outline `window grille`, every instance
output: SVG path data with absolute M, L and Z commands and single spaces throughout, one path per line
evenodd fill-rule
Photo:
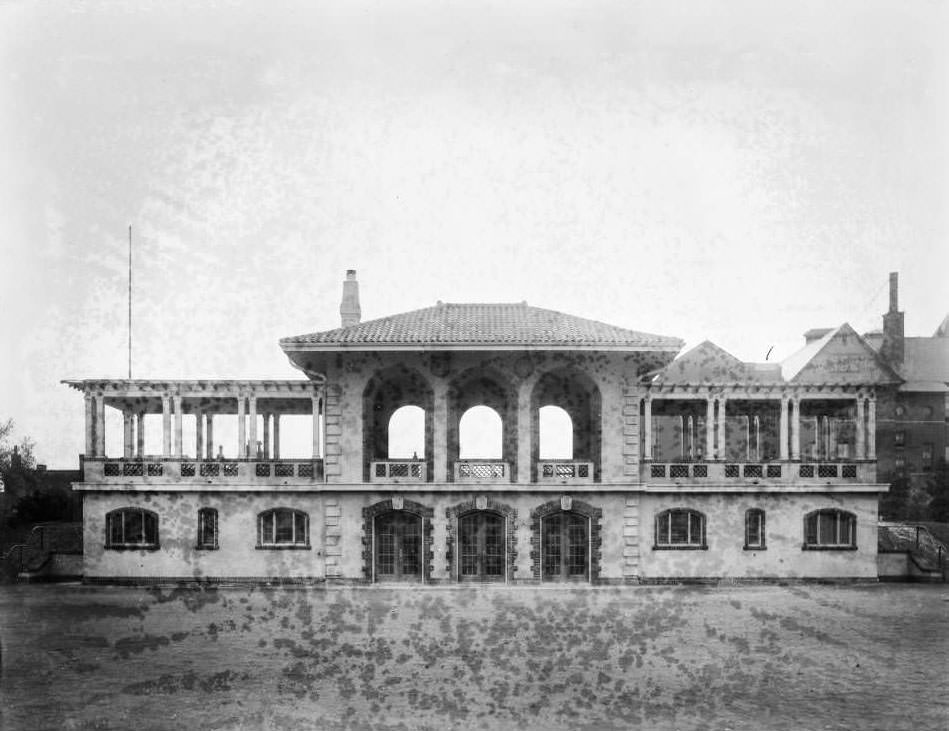
M 218 510 L 210 508 L 203 508 L 198 511 L 198 524 L 197 549 L 218 549 Z
M 808 464 L 803 464 L 799 466 L 799 476 L 803 478 L 814 478 L 814 465 Z
M 763 466 L 759 464 L 747 464 L 743 466 L 743 476 L 747 478 L 763 478 Z
M 274 473 L 276 477 L 292 477 L 294 473 L 293 464 L 279 463 L 274 465 Z
M 149 477 L 159 477 L 163 475 L 163 465 L 159 463 L 149 463 L 147 466 L 147 473 Z
M 781 478 L 782 474 L 782 469 L 780 465 L 767 465 L 767 478 Z
M 765 549 L 766 545 L 765 540 L 765 511 L 760 509 L 748 509 L 745 514 L 745 549 L 754 549 L 758 550 Z
M 129 548 L 150 549 L 158 549 L 158 520 L 157 513 L 139 508 L 128 507 L 111 511 L 106 516 L 106 548 L 117 549 Z
M 841 468 L 842 478 L 853 479 L 857 477 L 857 469 L 856 465 L 843 465 Z
M 105 463 L 104 468 L 104 475 L 110 477 L 114 476 L 116 477 L 120 475 L 120 465 L 117 463 Z
M 739 465 L 735 464 L 725 464 L 725 478 L 738 478 L 740 474 L 739 469 Z
M 180 463 L 180 473 L 182 477 L 194 477 L 196 473 L 196 467 L 194 463 L 186 462 L 188 463 Z
M 122 472 L 124 476 L 136 476 L 138 477 L 143 476 L 144 465 L 140 462 L 127 462 L 122 465 Z
M 655 527 L 655 548 L 706 548 L 706 527 L 705 516 L 700 512 L 689 509 L 672 509 L 661 512 L 656 516 Z
M 804 520 L 804 549 L 811 549 L 834 548 L 839 549 L 856 548 L 856 539 L 855 535 L 856 519 L 855 515 L 845 511 L 834 509 L 821 509 L 807 515 Z
M 277 508 L 258 514 L 258 547 L 309 547 L 309 517 L 305 512 L 286 508 Z
M 270 464 L 257 463 L 255 466 L 255 473 L 257 477 L 269 477 L 271 472 Z
M 836 478 L 838 475 L 838 470 L 837 465 L 831 464 L 818 464 L 818 478 Z

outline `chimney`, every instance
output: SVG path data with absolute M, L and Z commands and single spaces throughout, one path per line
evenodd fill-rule
M 889 276 L 889 310 L 883 317 L 883 334 L 880 354 L 892 365 L 901 365 L 904 357 L 904 313 L 898 310 L 898 272 L 892 272 Z
M 358 283 L 356 279 L 356 270 L 346 270 L 346 278 L 343 283 L 343 293 L 340 307 L 341 323 L 341 327 L 347 327 L 358 324 L 361 319 L 361 311 L 359 301 Z

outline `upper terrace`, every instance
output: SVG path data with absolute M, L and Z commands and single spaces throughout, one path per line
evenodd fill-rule
M 280 340 L 291 363 L 309 377 L 309 381 L 151 381 L 91 380 L 67 382 L 86 394 L 86 482 L 117 485 L 178 482 L 185 490 L 205 485 L 310 487 L 322 481 L 355 489 L 364 484 L 500 489 L 513 484 L 549 489 L 642 485 L 644 489 L 786 489 L 792 486 L 872 486 L 875 482 L 875 392 L 900 380 L 848 325 L 816 334 L 803 350 L 780 364 L 746 364 L 708 342 L 673 360 L 682 340 L 630 330 L 523 304 L 445 304 L 361 323 L 354 272 L 345 281 L 341 328 Z M 282 423 L 291 418 L 307 420 L 309 450 L 287 457 L 281 437 Z M 106 411 L 120 418 L 121 454 L 106 455 Z M 405 429 L 412 447 L 401 452 L 394 446 Z M 146 448 L 146 436 L 160 432 L 155 448 Z

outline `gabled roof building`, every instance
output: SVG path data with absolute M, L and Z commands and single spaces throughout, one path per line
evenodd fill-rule
M 744 363 L 708 341 L 677 357 L 683 341 L 522 304 L 444 304 L 362 322 L 355 271 L 343 284 L 341 328 L 280 339 L 280 347 L 305 378 L 283 381 L 187 381 L 88 379 L 67 382 L 86 397 L 85 481 L 74 486 L 84 494 L 85 578 L 90 581 L 219 580 L 382 582 L 545 582 L 624 583 L 645 581 L 876 578 L 877 505 L 882 486 L 876 479 L 876 408 L 878 393 L 895 387 L 902 378 L 847 324 L 822 334 L 782 364 Z M 280 430 L 291 418 L 309 424 L 308 453 L 288 455 Z M 122 453 L 105 454 L 105 409 L 122 414 Z M 146 425 L 161 430 L 160 454 L 146 449 Z M 226 446 L 220 437 L 225 422 L 235 426 Z

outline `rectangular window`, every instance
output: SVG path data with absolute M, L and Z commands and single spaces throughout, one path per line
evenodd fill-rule
M 933 464 L 933 454 L 934 448 L 932 443 L 926 443 L 922 445 L 921 456 L 921 464 L 923 472 L 932 470 Z
M 218 514 L 216 510 L 205 508 L 198 511 L 198 532 L 197 549 L 218 549 Z
M 905 445 L 905 431 L 900 430 L 895 432 L 894 433 L 894 445 L 901 446 Z
M 765 548 L 765 514 L 763 510 L 756 509 L 746 510 L 745 521 L 745 549 L 751 549 L 760 550 Z

